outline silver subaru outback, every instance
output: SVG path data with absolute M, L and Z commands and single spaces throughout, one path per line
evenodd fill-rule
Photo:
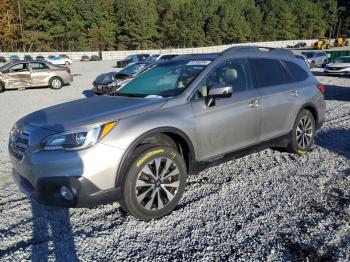
M 289 152 L 304 155 L 313 146 L 316 131 L 324 121 L 325 100 L 323 95 L 325 88 L 313 76 L 305 62 L 295 57 L 291 51 L 280 49 L 263 49 L 255 47 L 235 47 L 218 54 L 186 55 L 160 64 L 132 80 L 112 97 L 94 97 L 61 104 L 37 111 L 22 118 L 14 126 L 10 134 L 9 149 L 13 165 L 13 178 L 20 188 L 31 199 L 50 206 L 71 207 L 87 207 L 118 201 L 127 212 L 141 220 L 149 220 L 163 216 L 171 212 L 179 202 L 185 189 L 187 175 L 197 173 L 206 167 L 268 148 L 283 148 Z

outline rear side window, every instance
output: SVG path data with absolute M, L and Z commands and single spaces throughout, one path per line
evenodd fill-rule
M 273 86 L 286 84 L 292 81 L 291 77 L 285 69 L 283 65 L 279 60 L 269 59 L 250 59 L 250 62 L 253 69 L 254 78 L 255 82 L 255 86 L 259 88 Z
M 294 79 L 294 81 L 299 82 L 306 80 L 309 76 L 307 72 L 301 67 L 295 63 L 293 62 L 288 61 L 284 61 L 290 73 Z

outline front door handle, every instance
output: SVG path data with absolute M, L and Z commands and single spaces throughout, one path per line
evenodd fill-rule
M 299 96 L 300 94 L 298 90 L 293 90 L 291 94 L 293 96 Z
M 258 108 L 260 105 L 260 101 L 257 99 L 253 99 L 255 100 L 251 100 L 249 103 L 249 107 L 254 108 Z

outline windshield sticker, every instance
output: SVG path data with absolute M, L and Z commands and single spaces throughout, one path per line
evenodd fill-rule
M 211 62 L 212 61 L 202 60 L 198 60 L 196 61 L 191 61 L 188 63 L 186 64 L 189 65 L 194 65 L 192 66 L 200 65 L 204 66 L 210 64 Z

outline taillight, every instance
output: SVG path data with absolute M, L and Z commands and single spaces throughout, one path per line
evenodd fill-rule
M 71 74 L 70 68 L 66 68 L 67 73 Z
M 323 83 L 319 83 L 318 82 L 317 87 L 322 94 L 326 93 L 325 92 L 325 88 L 326 89 L 325 85 L 321 84 Z

